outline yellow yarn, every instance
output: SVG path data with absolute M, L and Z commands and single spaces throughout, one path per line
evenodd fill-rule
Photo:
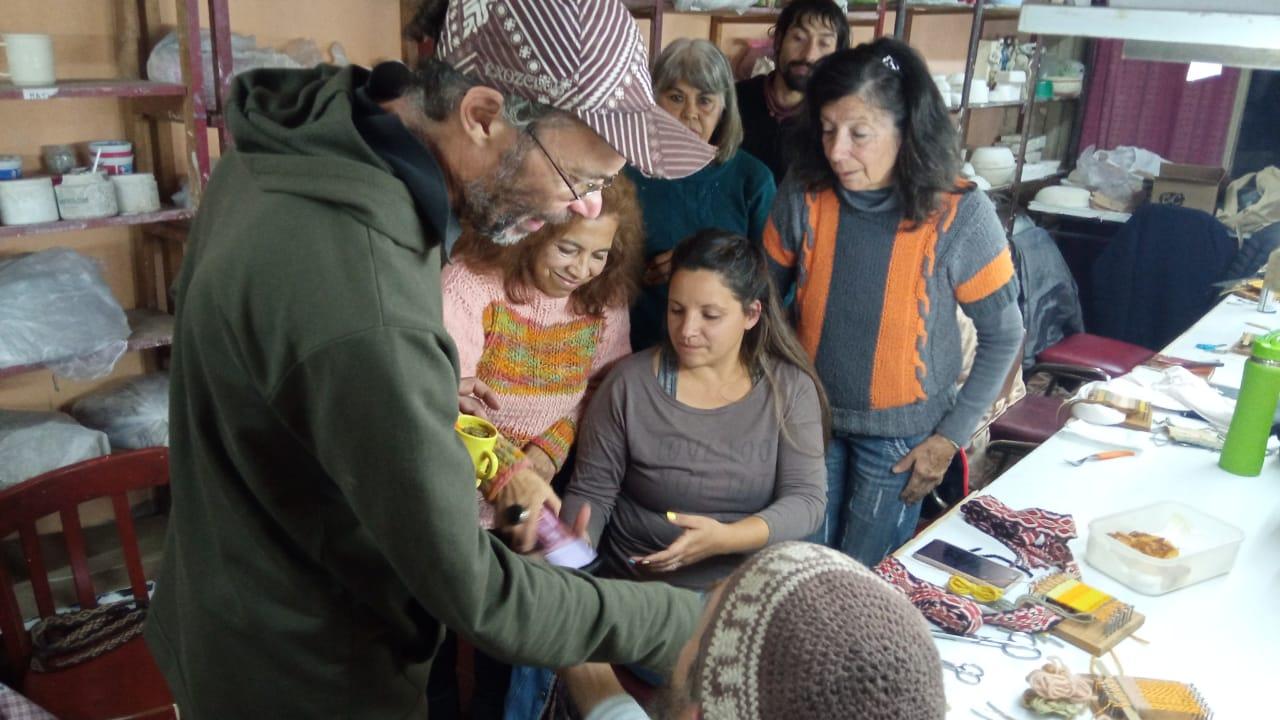
M 990 585 L 972 582 L 960 576 L 951 575 L 946 586 L 950 591 L 958 595 L 970 597 L 980 603 L 987 604 L 994 602 L 1002 598 L 1004 593 L 1001 589 Z

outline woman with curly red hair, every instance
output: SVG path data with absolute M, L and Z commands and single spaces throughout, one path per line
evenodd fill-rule
M 567 224 L 545 227 L 514 246 L 502 246 L 474 237 L 461 238 L 443 275 L 444 322 L 457 347 L 462 377 L 474 376 L 492 388 L 499 402 L 488 417 L 506 437 L 520 447 L 547 481 L 561 468 L 576 435 L 578 418 L 585 407 L 589 387 L 613 361 L 630 353 L 628 308 L 637 291 L 643 251 L 642 220 L 632 184 L 620 176 L 603 193 L 603 209 L 597 218 L 577 217 Z

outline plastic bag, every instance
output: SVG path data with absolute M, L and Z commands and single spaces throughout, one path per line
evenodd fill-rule
M 87 427 L 105 432 L 113 449 L 139 449 L 149 447 L 168 446 L 169 430 L 168 404 L 169 375 L 162 372 L 129 379 L 86 395 L 74 402 L 70 409 L 71 415 Z
M 281 51 L 257 46 L 256 37 L 232 33 L 230 38 L 233 75 L 259 68 L 297 68 L 312 67 L 324 61 L 323 55 L 313 39 L 295 39 L 288 42 Z M 176 32 L 170 32 L 152 49 L 147 62 L 147 77 L 155 82 L 183 83 L 179 42 Z M 213 103 L 215 75 L 212 63 L 212 43 L 208 30 L 201 30 L 201 52 L 204 70 L 203 81 L 206 102 Z M 332 43 L 330 50 L 335 64 L 347 64 L 345 50 L 337 43 Z
M 1092 144 L 1082 152 L 1075 168 L 1068 177 L 1071 184 L 1088 188 L 1103 196 L 1110 208 L 1135 208 L 1143 188 L 1143 179 L 1158 176 L 1163 159 L 1150 151 L 1130 146 L 1123 146 L 1110 150 L 1099 150 Z
M 46 364 L 59 376 L 80 380 L 97 378 L 108 374 L 126 350 L 130 329 L 125 314 L 107 286 L 95 261 L 66 248 L 57 248 L 0 261 L 0 368 L 32 364 Z
M 1240 177 L 1229 185 L 1225 194 L 1223 206 L 1217 213 L 1218 220 L 1237 233 L 1248 234 L 1280 222 L 1280 168 L 1269 166 L 1263 170 Z
M 0 410 L 0 489 L 6 488 L 41 474 L 82 461 L 108 454 L 111 450 L 108 438 L 104 433 L 83 427 L 64 413 Z

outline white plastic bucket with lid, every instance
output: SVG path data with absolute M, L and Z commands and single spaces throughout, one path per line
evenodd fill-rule
M 0 155 L 0 180 L 10 180 L 22 178 L 22 160 L 20 156 L 14 155 Z
M 0 181 L 0 223 L 7 225 L 23 225 L 58 221 L 58 210 L 52 180 L 48 176 L 35 178 Z
M 149 173 L 114 175 L 109 178 L 115 190 L 120 215 L 128 215 L 153 212 L 160 210 L 160 201 L 157 184 L 153 174 Z
M 48 86 L 56 83 L 52 37 L 46 34 L 27 34 L 5 33 L 0 35 L 0 44 L 4 49 L 9 72 L 0 72 L 0 78 L 5 79 L 17 86 Z
M 114 188 L 103 172 L 84 173 L 64 175 L 56 190 L 58 208 L 63 220 L 89 219 L 114 216 L 118 214 L 118 205 Z
M 90 165 L 97 161 L 98 168 L 109 175 L 118 175 L 132 173 L 134 169 L 134 156 L 131 142 L 120 140 L 91 141 L 88 145 Z

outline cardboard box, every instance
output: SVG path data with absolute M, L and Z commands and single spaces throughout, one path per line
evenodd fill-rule
M 1226 179 L 1226 171 L 1220 167 L 1170 163 L 1161 164 L 1160 176 L 1154 179 L 1151 197 L 1152 203 L 1174 205 L 1197 209 L 1212 214 L 1216 211 L 1220 190 Z

